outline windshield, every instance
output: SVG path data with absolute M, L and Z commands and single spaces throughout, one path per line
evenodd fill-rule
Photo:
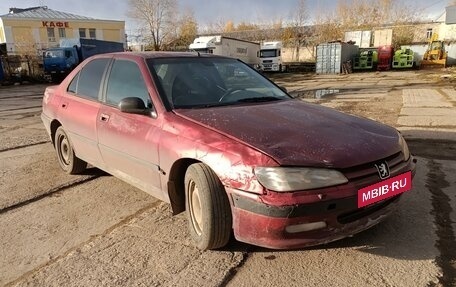
M 275 49 L 271 49 L 267 50 L 261 50 L 260 53 L 260 58 L 275 57 L 277 56 L 277 50 Z
M 232 105 L 246 103 L 272 101 L 290 99 L 288 95 L 261 75 L 245 64 L 234 59 L 196 57 L 192 58 L 170 58 L 150 59 L 148 62 L 150 70 L 156 77 L 162 97 L 169 104 L 171 108 L 197 108 Z
M 62 58 L 64 56 L 63 51 L 64 50 L 49 50 L 44 52 L 44 57 L 47 58 Z
M 435 41 L 431 43 L 431 50 L 437 50 L 441 49 L 443 45 L 442 46 L 442 42 Z

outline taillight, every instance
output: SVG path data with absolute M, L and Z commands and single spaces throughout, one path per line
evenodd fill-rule
M 43 103 L 47 104 L 50 100 L 50 98 L 51 98 L 53 94 L 53 90 L 49 88 L 46 88 L 44 94 L 43 99 Z

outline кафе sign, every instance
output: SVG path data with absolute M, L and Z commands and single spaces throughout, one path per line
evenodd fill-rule
M 69 22 L 55 21 L 42 21 L 42 23 L 43 27 L 52 28 L 56 27 L 61 28 L 69 28 Z

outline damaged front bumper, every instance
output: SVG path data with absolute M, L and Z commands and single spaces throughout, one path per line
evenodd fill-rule
M 388 216 L 397 207 L 401 194 L 362 208 L 357 207 L 357 193 L 358 189 L 372 183 L 378 182 L 378 176 L 371 176 L 356 182 L 350 182 L 346 185 L 321 189 L 317 191 L 306 191 L 284 194 L 269 192 L 265 195 L 254 195 L 241 191 L 228 188 L 232 207 L 234 236 L 237 240 L 259 246 L 276 249 L 290 249 L 323 244 L 350 236 L 376 225 Z M 411 170 L 414 177 L 416 160 L 412 157 L 395 173 L 402 173 Z

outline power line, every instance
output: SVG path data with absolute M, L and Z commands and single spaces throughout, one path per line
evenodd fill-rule
M 421 9 L 424 10 L 425 10 L 440 3 L 444 1 L 447 1 L 445 0 L 441 0 L 434 2 L 434 3 L 423 8 Z

